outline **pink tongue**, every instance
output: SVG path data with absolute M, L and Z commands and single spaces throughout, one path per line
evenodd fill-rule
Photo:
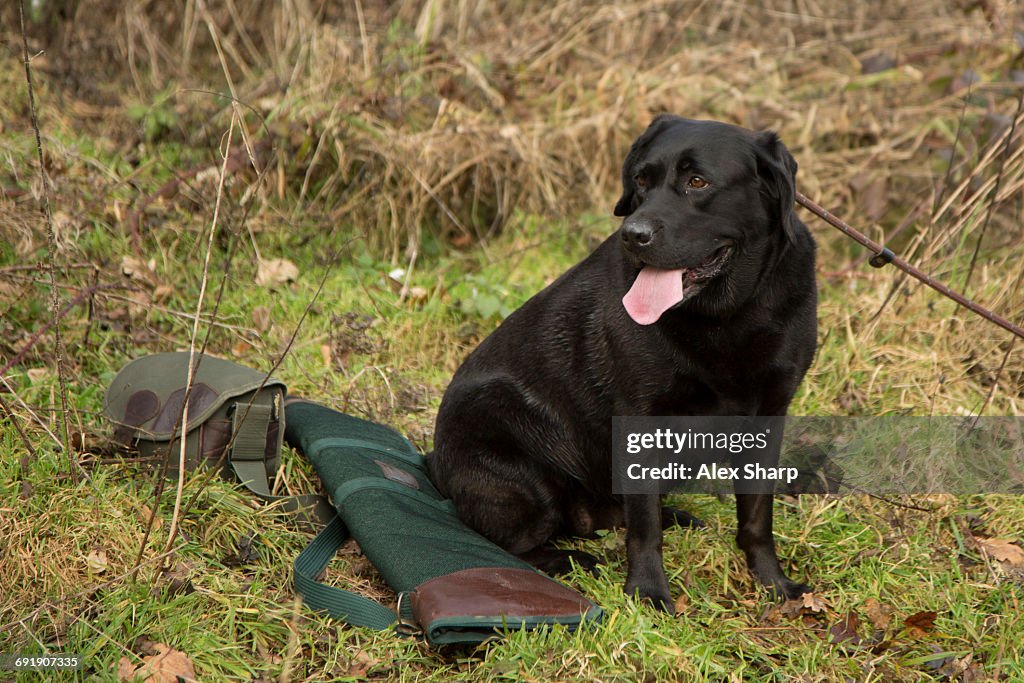
M 682 300 L 683 296 L 682 276 L 683 269 L 666 270 L 647 266 L 640 271 L 633 285 L 622 301 L 630 317 L 640 325 L 649 325 L 657 321 L 664 312 Z

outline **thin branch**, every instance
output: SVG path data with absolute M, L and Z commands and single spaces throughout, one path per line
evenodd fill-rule
M 1017 110 L 1012 120 L 1008 134 L 1005 139 L 1003 152 L 1000 157 L 995 183 L 990 197 L 985 218 L 978 235 L 964 281 L 963 287 L 966 292 L 972 276 L 980 251 L 982 243 L 993 214 L 998 203 L 998 196 L 1003 182 L 1006 163 L 1010 155 L 1012 143 L 1015 135 L 1019 118 L 1024 108 L 1024 90 L 1017 101 Z
M 196 340 L 199 334 L 199 319 L 202 312 L 209 276 L 209 267 L 220 214 L 232 138 L 237 119 L 237 111 L 233 111 L 232 119 L 228 131 L 218 183 L 213 215 L 209 233 L 199 293 L 197 300 L 195 318 L 190 338 L 189 361 L 186 388 L 186 397 L 182 409 L 182 422 L 179 452 L 178 477 L 174 506 L 165 550 L 170 549 L 177 532 L 186 472 L 186 462 L 189 400 L 187 394 L 191 391 L 196 371 Z
M 30 116 L 35 138 L 41 185 L 41 201 L 47 229 L 48 269 L 50 277 L 51 299 L 55 345 L 55 361 L 59 384 L 61 407 L 61 421 L 63 429 L 63 448 L 67 459 L 72 480 L 76 485 L 79 480 L 71 448 L 70 431 L 68 420 L 68 390 L 64 370 L 64 349 L 59 326 L 60 296 L 56 281 L 56 239 L 49 197 L 49 184 L 45 168 L 41 136 L 36 107 L 24 13 L 24 3 L 19 1 L 19 16 L 22 41 L 24 66 L 27 85 Z

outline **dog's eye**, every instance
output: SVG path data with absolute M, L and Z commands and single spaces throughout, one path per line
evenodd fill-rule
M 691 189 L 701 189 L 706 188 L 709 184 L 707 180 L 700 176 L 691 176 L 687 183 L 687 187 Z
M 636 175 L 633 179 L 635 185 L 637 189 L 642 190 L 647 190 L 647 182 L 645 178 L 640 175 Z

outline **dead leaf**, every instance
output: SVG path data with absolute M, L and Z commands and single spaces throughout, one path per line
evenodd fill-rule
M 185 654 L 161 643 L 156 643 L 152 645 L 158 654 L 145 656 L 137 667 L 133 667 L 131 661 L 126 657 L 122 657 L 118 666 L 118 682 L 132 681 L 141 679 L 145 683 L 177 683 L 181 681 L 190 682 L 197 681 L 193 663 Z
M 828 606 L 827 601 L 813 593 L 805 593 L 799 598 L 785 601 L 779 610 L 781 614 L 791 619 L 801 616 L 810 616 L 814 613 L 824 612 Z
M 937 617 L 937 613 L 933 611 L 922 611 L 906 618 L 904 622 L 909 634 L 919 638 L 924 636 L 934 629 L 934 622 Z
M 120 682 L 135 681 L 135 666 L 128 657 L 122 657 L 119 661 L 117 669 L 117 680 Z
M 799 616 L 802 610 L 802 600 L 798 599 L 786 600 L 779 609 L 779 613 L 788 618 L 793 619 Z
M 348 669 L 345 673 L 346 676 L 360 679 L 364 678 L 371 668 L 379 664 L 381 660 L 370 656 L 368 653 L 361 649 L 353 654 L 348 663 Z
M 162 569 L 160 573 L 160 579 L 166 586 L 168 592 L 175 595 L 192 593 L 195 589 L 190 577 L 194 568 L 190 563 L 183 561 L 176 561 L 173 565 Z
M 831 642 L 836 644 L 859 645 L 861 640 L 857 632 L 860 624 L 860 618 L 856 613 L 851 611 L 841 620 L 829 628 L 829 633 Z
M 26 371 L 27 376 L 33 384 L 44 381 L 50 374 L 50 370 L 47 368 L 31 368 Z
M 156 263 L 155 259 L 151 259 L 147 262 L 129 255 L 125 255 L 122 259 L 121 264 L 121 270 L 124 275 L 131 279 L 151 287 L 156 287 L 158 280 L 155 270 Z
M 152 511 L 146 504 L 140 504 L 136 512 L 136 517 L 140 523 L 145 527 L 149 527 L 150 519 L 154 516 Z M 162 526 L 162 518 L 157 516 L 153 523 L 153 531 L 159 531 Z
M 873 598 L 868 598 L 864 604 L 864 608 L 867 615 L 873 626 L 878 630 L 884 631 L 888 626 L 891 620 L 891 616 L 893 609 L 890 605 L 884 604 Z
M 299 274 L 297 266 L 292 262 L 286 259 L 259 259 L 256 281 L 257 285 L 272 287 L 296 280 Z
M 781 622 L 782 613 L 779 605 L 773 603 L 766 606 L 759 617 L 759 623 L 763 625 L 776 625 Z
M 683 592 L 675 599 L 674 604 L 675 614 L 678 615 L 685 613 L 688 607 L 689 601 L 687 596 Z
M 827 601 L 823 598 L 812 592 L 808 593 L 803 593 L 801 597 L 804 608 L 814 612 L 821 612 L 826 610 L 828 606 Z
M 232 567 L 237 567 L 246 565 L 259 560 L 260 556 L 255 543 L 257 539 L 257 535 L 253 533 L 246 533 L 239 537 L 236 543 L 235 552 L 229 554 L 221 560 L 225 566 Z
M 973 653 L 969 652 L 962 658 L 953 660 L 952 666 L 954 673 L 960 675 L 960 683 L 977 683 L 984 680 L 984 670 L 977 662 L 973 662 Z
M 88 569 L 90 573 L 95 574 L 103 573 L 108 567 L 107 556 L 105 550 L 101 548 L 96 548 L 89 552 L 86 558 Z
M 70 433 L 71 446 L 74 451 L 79 454 L 92 453 L 96 445 L 96 440 L 92 438 L 92 435 L 77 430 Z
M 1017 545 L 1013 541 L 1002 539 L 982 539 L 978 538 L 977 542 L 989 556 L 1012 567 L 1024 567 L 1024 549 Z

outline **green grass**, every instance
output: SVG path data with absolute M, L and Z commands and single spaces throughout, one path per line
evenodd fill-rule
M 124 655 L 137 661 L 144 641 L 169 644 L 190 657 L 202 679 L 276 678 L 287 664 L 298 678 L 342 680 L 369 677 L 418 680 L 933 680 L 948 657 L 966 657 L 1010 679 L 1024 675 L 1016 644 L 1024 632 L 1017 608 L 1021 579 L 965 542 L 961 530 L 971 520 L 973 534 L 1015 538 L 1024 519 L 1024 508 L 1015 497 L 941 498 L 928 513 L 861 497 L 787 499 L 777 507 L 776 530 L 789 573 L 809 580 L 828 602 L 828 610 L 788 619 L 752 581 L 732 540 L 735 527 L 733 504 L 706 496 L 683 496 L 676 500 L 709 522 L 706 530 L 670 530 L 666 537 L 666 563 L 680 615 L 668 618 L 622 595 L 625 560 L 622 531 L 575 543 L 604 560 L 596 578 L 577 571 L 566 579 L 607 611 L 604 623 L 589 632 L 518 633 L 476 649 L 437 653 L 410 639 L 337 626 L 299 606 L 290 585 L 290 563 L 309 539 L 228 483 L 215 481 L 201 492 L 186 486 L 186 499 L 197 497 L 168 564 L 183 580 L 175 583 L 147 561 L 136 577 L 117 578 L 132 567 L 144 531 L 142 506 L 152 508 L 152 479 L 135 464 L 89 466 L 87 479 L 74 487 L 68 480 L 66 462 L 40 430 L 30 430 L 38 455 L 28 463 L 29 498 L 19 498 L 21 444 L 6 420 L 0 450 L 0 533 L 14 550 L 2 575 L 11 598 L 0 622 L 20 621 L 0 634 L 0 652 L 77 652 L 85 657 L 84 678 L 104 679 Z M 287 255 L 300 267 L 297 282 L 270 290 L 251 285 L 255 270 L 252 255 L 236 254 L 217 320 L 229 326 L 251 327 L 254 308 L 269 308 L 271 324 L 263 335 L 216 328 L 210 337 L 213 350 L 262 368 L 281 353 L 325 272 L 327 281 L 279 371 L 294 391 L 400 427 L 428 449 L 432 417 L 445 382 L 461 356 L 500 321 L 500 311 L 487 315 L 460 302 L 484 291 L 512 309 L 580 256 L 611 226 L 607 219 L 583 219 L 577 227 L 523 217 L 514 229 L 481 249 L 420 260 L 410 282 L 430 292 L 423 300 L 402 302 L 386 280 L 391 264 L 378 262 L 353 244 L 335 261 L 323 262 L 326 239 L 295 246 L 283 232 L 261 240 L 263 258 Z M 74 345 L 72 394 L 85 430 L 102 443 L 101 391 L 123 361 L 187 337 L 188 320 L 157 309 L 130 310 L 131 340 L 93 321 L 88 345 Z M 198 288 L 195 236 L 177 234 L 155 269 L 155 281 L 176 283 L 163 307 L 187 312 Z M 828 407 L 827 392 L 845 383 L 850 361 L 836 335 L 822 347 L 815 370 L 797 402 L 802 412 Z M 387 596 L 367 565 L 349 551 L 331 566 L 333 582 Z M 25 372 L 12 376 L 18 395 L 30 405 L 46 405 L 55 389 L 52 372 L 35 381 Z M 860 645 L 842 647 L 830 642 L 829 629 L 851 612 L 861 615 Z M 282 472 L 296 492 L 314 487 L 308 465 L 289 452 Z M 891 626 L 879 632 L 868 622 L 864 603 L 869 597 L 893 607 Z M 148 558 L 161 552 L 174 492 L 165 490 Z M 933 631 L 911 636 L 902 620 L 924 610 L 938 613 Z M 83 257 L 109 261 L 128 245 L 105 239 Z M 370 317 L 374 324 L 342 335 L 344 312 Z M 63 327 L 68 340 L 80 338 L 89 324 L 80 314 Z M 238 543 L 255 532 L 255 554 L 238 563 Z M 10 310 L 27 321 L 43 314 L 27 302 Z M 90 570 L 87 556 L 99 548 L 106 554 L 103 571 Z M 332 362 L 326 364 L 321 345 L 332 347 Z M 336 362 L 345 347 L 353 349 L 341 364 Z M 108 314 L 123 303 L 106 302 Z
M 57 277 L 63 304 L 94 283 L 105 287 L 61 320 L 71 411 L 61 415 L 53 331 L 29 342 L 52 316 L 47 272 L 47 243 L 34 196 L 0 200 L 0 366 L 25 349 L 0 392 L 11 413 L 0 416 L 0 653 L 78 653 L 86 663 L 78 673 L 9 675 L 15 680 L 113 680 L 122 658 L 133 664 L 166 645 L 190 658 L 199 680 L 820 681 L 1024 680 L 1021 567 L 986 554 L 982 540 L 1023 541 L 1024 502 L 1011 496 L 779 498 L 774 523 L 787 573 L 814 585 L 819 609 L 777 605 L 752 579 L 734 542 L 736 512 L 729 497 L 678 496 L 672 501 L 707 521 L 707 529 L 666 531 L 665 562 L 678 614 L 668 617 L 623 595 L 626 557 L 622 530 L 568 543 L 602 558 L 596 576 L 578 570 L 563 579 L 603 607 L 606 619 L 592 630 L 515 633 L 476 648 L 433 650 L 420 641 L 341 625 L 304 608 L 292 588 L 291 563 L 311 538 L 231 483 L 189 476 L 183 494 L 191 506 L 165 555 L 174 487 L 156 497 L 152 473 L 114 453 L 101 411 L 104 391 L 120 367 L 139 355 L 188 347 L 216 191 L 217 149 L 231 121 L 224 99 L 199 93 L 201 82 L 169 67 L 174 51 L 157 52 L 163 81 L 153 68 L 105 84 L 99 114 L 88 112 L 53 64 L 35 74 L 56 223 Z M 1007 71 L 1018 51 L 999 43 L 878 74 L 861 74 L 855 58 L 872 40 L 852 37 L 839 62 L 815 25 L 764 16 L 763 28 L 740 20 L 712 38 L 705 30 L 720 10 L 708 4 L 698 23 L 657 38 L 663 10 L 626 2 L 635 17 L 626 22 L 602 11 L 563 20 L 585 28 L 520 53 L 517 40 L 448 51 L 443 37 L 413 36 L 416 14 L 382 22 L 368 77 L 358 49 L 342 60 L 347 44 L 324 22 L 308 54 L 288 42 L 270 61 L 306 60 L 292 74 L 257 65 L 253 83 L 234 75 L 265 120 L 245 109 L 246 122 L 257 138 L 270 129 L 276 147 L 261 185 L 246 169 L 232 175 L 218 221 L 200 337 L 216 355 L 278 373 L 290 391 L 396 427 L 426 452 L 443 389 L 460 362 L 508 314 L 594 248 L 618 224 L 611 214 L 621 156 L 650 113 L 662 109 L 777 126 L 801 162 L 801 187 L 838 205 L 840 214 L 861 224 L 849 179 L 877 167 L 891 180 L 887 229 L 936 185 L 945 169 L 928 145 L 952 145 L 960 103 L 936 94 L 973 59 Z M 1019 348 L 1012 352 L 994 391 L 992 383 L 1008 346 L 1006 335 L 921 287 L 903 287 L 877 318 L 896 276 L 892 270 L 840 272 L 861 252 L 810 220 L 819 244 L 820 350 L 790 410 L 797 415 L 958 415 L 977 412 L 992 392 L 986 415 L 1018 415 L 1023 394 Z M 1020 313 L 1020 209 L 1011 200 L 998 211 L 969 293 L 1012 317 Z M 21 62 L 7 54 L 0 61 L 0 188 L 31 189 L 36 172 Z M 348 545 L 329 567 L 327 582 L 390 602 L 395 598 L 356 549 Z M 981 211 L 923 266 L 958 286 L 966 271 Z M 977 161 L 984 134 L 973 129 L 993 108 L 1012 112 L 1016 96 L 988 83 L 988 101 L 965 112 L 964 156 Z M 310 465 L 289 449 L 277 479 L 282 492 L 311 493 L 318 485 Z M 130 242 L 128 214 L 167 182 L 201 166 L 175 193 L 150 202 L 141 225 L 141 254 Z M 633 50 L 630 29 L 651 62 L 624 81 L 622 65 L 638 61 L 589 36 L 608 28 Z M 771 50 L 751 60 L 744 31 L 783 32 L 799 45 L 791 55 Z M 433 184 L 462 162 L 464 172 L 436 193 L 468 228 L 457 230 L 411 176 L 414 171 Z M 907 128 L 936 136 L 864 155 L 865 129 L 878 126 L 880 141 Z M 293 261 L 299 273 L 293 282 L 258 286 L 258 257 Z M 918 48 L 978 24 L 940 17 L 912 35 Z M 501 191 L 521 191 L 497 231 L 490 230 L 496 177 L 510 178 Z M 498 109 L 456 55 L 505 88 L 506 109 Z M 85 445 L 67 456 L 58 449 L 64 418 Z M 217 75 L 217 56 L 198 48 L 190 68 Z M 899 7 L 878 48 L 905 36 Z M 134 23 L 127 24 L 137 60 L 150 57 Z M 278 16 L 280 35 L 301 35 L 299 23 Z M 524 131 L 514 147 L 501 130 L 511 120 Z M 132 573 L 153 511 L 156 518 L 137 571 Z M 519 18 L 494 12 L 488 28 Z M 431 100 L 443 89 L 447 103 L 442 116 Z M 878 603 L 892 611 L 887 624 L 875 614 Z M 544 9 L 524 2 L 526 20 Z M 406 109 L 388 120 L 394 98 Z M 1022 177 L 1015 166 L 1006 187 Z

